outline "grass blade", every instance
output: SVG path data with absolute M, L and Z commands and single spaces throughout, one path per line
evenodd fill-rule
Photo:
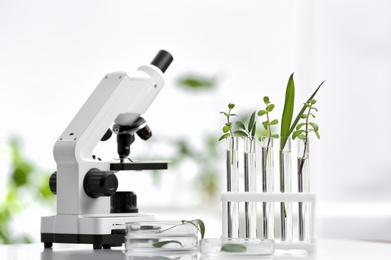
M 293 116 L 294 105 L 295 93 L 295 88 L 294 81 L 293 77 L 294 73 L 292 73 L 288 81 L 287 88 L 286 86 L 285 100 L 282 117 L 281 121 L 280 138 L 281 138 L 280 143 L 280 151 L 282 151 L 285 145 L 290 134 L 290 129 Z

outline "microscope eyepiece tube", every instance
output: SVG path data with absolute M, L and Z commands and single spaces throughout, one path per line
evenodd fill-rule
M 151 63 L 153 65 L 157 67 L 164 73 L 169 66 L 173 60 L 173 56 L 168 52 L 164 50 L 160 50 Z

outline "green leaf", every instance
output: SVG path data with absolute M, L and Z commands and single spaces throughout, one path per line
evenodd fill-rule
M 232 243 L 233 244 L 226 244 L 221 247 L 221 251 L 224 252 L 245 252 L 247 249 L 245 245 L 240 244 L 236 244 Z
M 234 132 L 235 137 L 236 136 L 243 137 L 248 137 L 248 134 L 245 132 L 241 130 L 237 130 L 235 131 Z
M 255 123 L 254 126 L 252 129 L 251 133 L 251 137 L 254 137 L 256 133 L 256 130 L 257 126 Z
M 200 219 L 196 219 L 191 221 L 184 220 L 180 221 L 182 222 L 182 224 L 188 223 L 191 224 L 197 228 L 200 232 L 201 236 L 201 239 L 203 239 L 205 234 L 205 226 L 204 222 Z
M 180 241 L 174 240 L 169 240 L 165 241 L 161 241 L 153 243 L 152 246 L 157 248 L 161 248 L 166 245 L 169 244 L 173 243 L 178 244 L 182 247 L 183 247 Z
M 232 122 L 229 122 L 225 123 L 226 126 L 231 127 L 232 126 Z
M 277 139 L 279 138 L 279 134 L 272 134 L 271 137 Z
M 268 112 L 272 112 L 275 106 L 274 104 L 269 104 L 266 108 L 266 109 Z
M 320 135 L 319 132 L 316 131 L 315 133 L 318 139 L 320 139 Z
M 250 117 L 250 119 L 248 123 L 248 131 L 251 131 L 255 122 L 255 112 L 253 112 Z
M 263 123 L 262 121 L 262 124 L 265 130 L 269 130 L 268 123 L 268 121 L 264 121 Z
M 294 79 L 293 78 L 294 73 L 292 73 L 288 81 L 286 89 L 284 106 L 283 111 L 281 122 L 280 137 L 281 138 L 280 145 L 280 150 L 282 151 L 288 139 L 291 132 L 290 131 L 291 124 L 292 120 L 294 107 L 295 91 Z
M 258 116 L 262 116 L 266 114 L 268 112 L 265 110 L 261 110 L 259 111 L 258 112 Z
M 307 118 L 307 114 L 302 114 L 301 113 L 300 118 L 303 119 Z
M 228 114 L 231 116 L 237 116 L 237 114 Z
M 319 110 L 315 107 L 311 107 L 311 109 L 316 111 L 317 113 L 318 111 Z
M 222 130 L 225 134 L 226 133 L 230 130 L 230 126 L 226 125 L 222 128 Z
M 223 115 L 227 116 L 229 115 L 225 112 L 220 112 L 220 114 L 225 114 Z
M 271 121 L 270 124 L 270 125 L 274 125 L 278 124 L 278 121 L 279 120 L 275 119 Z
M 295 140 L 297 136 L 298 137 L 301 133 L 301 131 L 294 131 L 292 134 L 292 139 Z
M 222 140 L 230 137 L 230 135 L 231 134 L 227 133 L 223 135 L 219 138 L 220 139 L 217 141 L 221 141 Z
M 270 102 L 269 97 L 267 96 L 266 95 L 263 99 L 264 102 L 267 106 Z
M 229 103 L 228 106 L 229 109 L 233 109 L 235 106 L 235 104 L 231 103 Z
M 315 123 L 311 122 L 308 124 L 310 124 L 315 132 L 317 132 L 319 130 L 319 126 Z
M 302 124 L 298 124 L 296 128 L 296 130 L 298 130 L 307 124 L 305 123 L 300 123 Z
M 241 121 L 237 121 L 236 124 L 238 127 L 244 130 L 246 130 L 246 129 L 244 125 Z
M 310 113 L 310 117 L 311 115 L 314 119 L 315 118 L 317 117 L 312 113 Z
M 205 233 L 205 229 L 206 231 L 205 226 L 204 222 L 201 220 L 201 219 L 197 219 L 197 220 L 199 227 L 201 235 L 201 239 L 204 239 Z
M 306 135 L 302 134 L 301 134 L 297 137 L 300 139 L 304 141 L 306 140 Z

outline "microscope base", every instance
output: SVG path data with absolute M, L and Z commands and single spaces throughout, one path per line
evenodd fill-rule
M 101 248 L 107 249 L 113 247 L 121 247 L 124 242 L 125 230 L 120 234 L 95 235 L 71 234 L 55 234 L 41 233 L 41 242 L 43 242 L 45 248 L 52 248 L 53 243 L 63 243 L 86 244 L 92 244 L 94 249 L 103 249 Z
M 88 244 L 92 244 L 94 249 L 108 248 L 115 247 L 120 247 L 124 243 L 126 234 L 125 223 L 135 221 L 146 221 L 154 219 L 152 215 L 140 214 L 134 213 L 136 214 L 119 214 L 97 215 L 83 215 L 73 216 L 76 221 L 76 225 L 78 228 L 78 232 L 68 232 L 72 229 L 69 225 L 70 222 L 63 216 L 50 216 L 41 218 L 41 242 L 43 242 L 45 248 L 52 248 L 53 243 Z M 60 227 L 64 229 L 57 231 L 56 227 Z

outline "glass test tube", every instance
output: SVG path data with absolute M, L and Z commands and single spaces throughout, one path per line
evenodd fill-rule
M 246 138 L 244 141 L 244 188 L 245 192 L 256 192 L 256 158 L 255 139 Z M 256 225 L 257 225 L 256 220 L 256 202 L 245 202 L 245 238 L 256 238 L 256 230 L 257 232 Z
M 239 192 L 239 174 L 238 151 L 238 137 L 232 137 L 227 139 L 226 165 L 227 171 L 227 192 Z M 228 219 L 227 226 L 228 224 L 227 230 L 228 238 L 239 238 L 239 206 L 238 202 L 228 202 L 227 207 L 227 213 Z
M 261 160 L 262 164 L 261 166 L 262 170 L 261 174 L 262 180 L 262 192 L 274 192 L 274 157 L 273 138 L 264 138 L 261 143 L 262 149 Z M 262 237 L 265 239 L 274 239 L 274 202 L 262 202 Z
M 291 140 L 292 139 L 288 138 L 284 148 L 280 153 L 279 163 L 280 165 L 280 190 L 282 193 L 287 192 L 292 192 L 292 172 L 291 149 Z M 281 202 L 280 207 L 280 219 L 281 237 L 281 241 L 285 241 L 289 242 L 292 240 L 293 234 L 292 217 L 292 213 L 291 202 Z
M 308 137 L 306 140 L 302 140 L 298 139 L 297 148 L 298 146 L 297 162 L 298 184 L 298 192 L 301 193 L 306 192 L 310 192 L 310 174 L 309 145 L 310 143 Z M 298 205 L 299 229 L 299 241 L 310 242 L 312 236 L 311 233 L 311 207 L 312 209 L 311 203 L 305 202 L 299 202 Z

